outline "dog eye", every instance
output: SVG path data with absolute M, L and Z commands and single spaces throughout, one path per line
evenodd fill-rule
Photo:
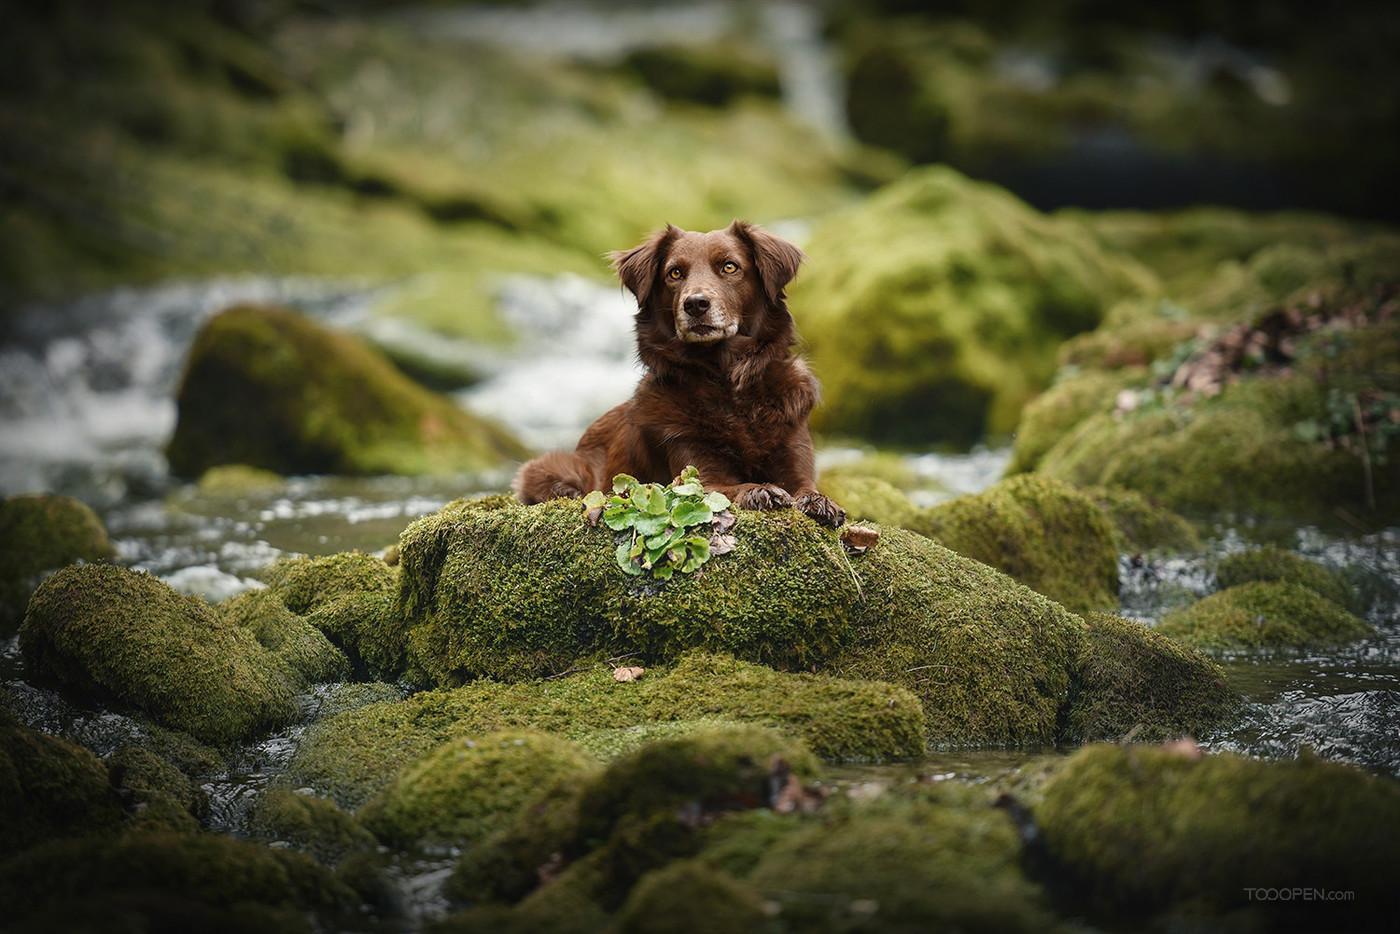
M 733 261 L 726 261 L 721 267 L 723 272 L 729 274 L 733 274 L 739 270 L 738 264 Z
M 683 275 L 682 270 L 678 267 L 672 267 L 667 274 L 668 278 L 674 281 L 681 279 Z

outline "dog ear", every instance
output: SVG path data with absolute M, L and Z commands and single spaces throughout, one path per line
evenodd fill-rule
M 746 242 L 752 251 L 757 268 L 770 302 L 775 304 L 785 297 L 784 288 L 794 278 L 805 255 L 801 250 L 791 243 L 755 225 L 735 219 L 728 231 Z
M 644 308 L 659 273 L 658 264 L 672 240 L 684 231 L 668 223 L 666 228 L 656 232 L 643 243 L 629 250 L 613 251 L 608 254 L 613 269 L 625 287 L 635 295 L 639 308 Z

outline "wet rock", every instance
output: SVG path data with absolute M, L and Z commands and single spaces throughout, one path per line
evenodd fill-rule
M 402 847 L 411 844 L 447 845 L 474 842 L 504 827 L 522 807 L 538 798 L 541 789 L 564 781 L 581 779 L 599 768 L 596 760 L 570 741 L 538 731 L 505 731 L 454 737 L 412 762 L 381 793 L 359 810 L 356 817 L 382 840 Z
M 1052 776 L 1035 811 L 1050 857 L 1075 881 L 1080 902 L 1097 921 L 1134 924 L 1156 915 L 1171 917 L 1186 927 L 1229 916 L 1252 928 L 1382 930 L 1394 920 L 1386 901 L 1394 881 L 1390 868 L 1400 856 L 1400 784 L 1306 755 L 1292 761 L 1266 762 L 1231 754 L 1185 756 L 1167 749 L 1099 745 L 1080 750 Z
M 122 802 L 104 764 L 86 748 L 59 738 L 31 730 L 12 722 L 0 712 L 0 854 L 16 854 L 32 846 L 61 836 L 114 834 L 124 825 L 125 817 Z
M 0 498 L 0 637 L 14 635 L 22 620 L 28 600 L 45 573 L 79 561 L 93 562 L 109 560 L 114 554 L 102 522 L 90 508 L 72 497 L 50 494 L 27 494 Z
M 474 416 L 401 375 L 389 361 L 358 338 L 331 330 L 284 309 L 242 306 L 212 318 L 196 338 L 176 397 L 180 415 L 166 454 L 174 473 L 194 477 L 219 464 L 242 464 L 279 473 L 404 474 L 450 473 L 493 466 L 522 457 L 526 451 L 504 429 Z
M 681 739 L 696 732 L 757 722 L 804 741 L 819 755 L 831 759 L 864 761 L 919 757 L 925 749 L 922 708 L 911 692 L 885 683 L 846 680 L 811 674 L 787 674 L 725 656 L 689 653 L 668 670 L 652 668 L 640 682 L 618 683 L 605 665 L 597 664 L 563 678 L 510 684 L 481 680 L 447 691 L 421 692 L 401 701 L 375 703 L 349 710 L 313 726 L 291 766 L 292 778 L 354 810 L 382 791 L 405 766 L 451 739 L 498 730 L 541 730 L 567 737 L 601 759 L 614 760 L 656 739 Z
M 108 565 L 74 565 L 47 579 L 34 595 L 20 633 L 20 647 L 36 671 L 150 714 L 159 722 L 208 743 L 226 744 L 289 721 L 295 714 L 293 676 L 284 661 L 262 646 L 252 632 L 222 618 L 201 599 L 182 595 L 148 574 Z
M 1140 623 L 1097 612 L 1087 614 L 1088 630 L 1083 644 L 1062 741 L 1072 743 L 1131 738 L 1144 742 L 1200 735 L 1229 723 L 1240 709 L 1241 698 L 1227 686 L 1221 669 L 1196 650 L 1181 645 Z
M 887 442 L 923 445 L 931 440 L 970 444 L 985 436 L 1011 433 L 1023 404 L 1051 383 L 1058 341 L 1096 326 L 1111 303 L 1144 287 L 1152 277 L 1130 260 L 1103 252 L 1087 233 L 1037 213 L 1000 188 L 970 180 L 947 167 L 919 168 L 852 208 L 823 219 L 806 248 L 812 259 L 792 287 L 792 307 L 815 369 L 821 376 L 827 402 L 814 421 L 822 430 Z
M 1156 627 L 1159 632 L 1184 643 L 1210 650 L 1249 650 L 1333 646 L 1364 637 L 1372 630 L 1367 623 L 1300 584 L 1284 581 L 1251 581 L 1217 592 L 1193 605 L 1169 612 Z
M 1075 612 L 1118 609 L 1118 566 L 1114 530 L 1102 508 L 1091 498 L 1064 483 L 1028 476 L 1013 476 L 984 491 L 937 505 L 924 512 L 913 528 L 964 555 L 998 568 L 1032 589 L 1051 597 Z
M 335 867 L 351 854 L 374 848 L 377 844 L 375 836 L 353 817 L 329 800 L 283 786 L 277 786 L 266 791 L 260 798 L 250 820 L 250 829 L 256 837 L 271 842 L 280 841 L 310 855 L 323 865 Z
M 962 557 L 914 533 L 887 529 L 864 555 L 848 557 L 836 534 L 791 511 L 738 513 L 735 551 L 708 562 L 700 573 L 660 582 L 626 576 L 617 567 L 610 530 L 590 527 L 577 503 L 561 500 L 530 508 L 500 498 L 456 503 L 409 526 L 401 539 L 402 607 L 411 658 L 439 683 L 454 684 L 481 676 L 514 682 L 567 670 L 579 657 L 636 654 L 643 665 L 674 659 L 690 648 L 720 651 L 777 668 L 810 668 L 837 676 L 889 682 L 910 688 L 922 704 L 932 742 L 1050 742 L 1069 681 L 1072 652 L 1082 635 L 1083 623 L 1058 605 L 977 561 Z

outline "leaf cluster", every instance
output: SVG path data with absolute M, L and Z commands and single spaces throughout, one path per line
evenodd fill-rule
M 583 501 L 592 522 L 600 519 L 620 536 L 616 556 L 619 567 L 628 575 L 639 576 L 648 570 L 656 579 L 669 580 L 676 572 L 693 573 L 715 554 L 723 554 L 733 547 L 733 538 L 724 534 L 734 523 L 730 500 L 720 492 L 705 492 L 695 467 L 687 466 L 674 484 L 642 483 L 630 475 L 620 474 L 614 478 L 612 496 L 600 491 L 590 492 Z

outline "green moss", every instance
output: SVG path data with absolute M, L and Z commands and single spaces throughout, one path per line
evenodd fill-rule
M 1016 829 L 1003 811 L 992 808 L 984 797 L 944 795 L 940 797 L 905 799 L 888 795 L 867 804 L 833 808 L 801 831 L 775 841 L 745 881 L 779 906 L 783 929 L 819 932 L 952 930 L 1039 931 L 1054 928 L 1055 922 L 1040 892 L 1020 871 L 1021 844 Z
M 282 476 L 269 470 L 240 464 L 229 464 L 209 467 L 198 477 L 198 490 L 204 496 L 227 497 L 274 493 L 285 488 L 286 482 Z
M 1301 584 L 1285 581 L 1252 581 L 1215 593 L 1191 606 L 1169 612 L 1158 625 L 1158 631 L 1179 641 L 1208 650 L 1303 648 L 1336 645 L 1364 637 L 1372 630 L 1365 622 Z
M 1090 746 L 1078 752 L 1053 775 L 1035 812 L 1050 855 L 1078 881 L 1084 904 L 1096 918 L 1140 919 L 1160 912 L 1218 918 L 1232 914 L 1263 929 L 1378 928 L 1388 927 L 1389 914 L 1383 907 L 1394 883 L 1390 868 L 1400 856 L 1400 838 L 1392 831 L 1400 822 L 1400 785 L 1307 755 L 1295 761 L 1265 762 L 1227 753 L 1196 759 L 1146 747 Z M 1297 888 L 1355 894 L 1347 901 L 1251 898 L 1251 888 Z
M 223 619 L 252 633 L 260 644 L 285 664 L 298 688 L 313 684 L 344 679 L 350 672 L 350 663 L 344 652 L 334 646 L 322 631 L 289 610 L 276 593 L 269 590 L 251 590 L 223 601 L 214 608 Z
M 763 900 L 754 890 L 698 860 L 678 860 L 643 877 L 634 888 L 619 913 L 617 923 L 618 934 L 744 934 L 766 930 L 769 923 Z
M 820 484 L 820 490 L 844 507 L 851 522 L 872 521 L 880 524 L 907 527 L 917 523 L 920 511 L 906 494 L 888 482 L 877 477 L 846 474 L 834 476 L 824 472 Z
M 167 453 L 173 472 L 192 477 L 218 464 L 240 463 L 281 473 L 406 474 L 447 473 L 482 468 L 523 456 L 525 450 L 501 428 L 471 415 L 448 399 L 409 381 L 383 356 L 356 337 L 332 331 L 293 312 L 271 308 L 238 307 L 212 318 L 196 337 L 177 395 L 179 417 Z M 249 420 L 247 412 L 256 411 L 260 418 Z
M 1131 317 L 1127 320 L 1077 336 L 1065 342 L 1059 350 L 1058 360 L 1061 368 L 1078 368 L 1089 371 L 1107 371 L 1134 370 L 1147 367 L 1157 361 L 1170 358 L 1181 344 L 1196 336 L 1199 327 L 1178 313 L 1161 314 L 1163 306 L 1177 313 L 1176 307 L 1158 300 L 1158 313 Z M 1121 316 L 1123 312 L 1117 307 L 1113 310 Z M 1151 303 L 1139 299 L 1150 307 Z
M 848 681 L 814 674 L 784 674 L 728 657 L 691 653 L 670 669 L 649 669 L 640 681 L 619 684 L 605 666 L 553 680 L 505 685 L 483 680 L 453 690 L 421 693 L 401 702 L 376 703 L 344 713 L 314 725 L 292 764 L 292 775 L 349 808 L 356 808 L 381 791 L 405 765 L 449 739 L 496 730 L 541 730 L 574 739 L 594 754 L 608 758 L 628 753 L 648 739 L 680 736 L 741 721 L 770 725 L 805 741 L 816 753 L 827 758 L 865 761 L 917 757 L 925 750 L 922 709 L 909 691 L 879 682 Z
M 413 843 L 445 844 L 475 841 L 505 826 L 522 807 L 539 797 L 540 789 L 569 778 L 582 777 L 597 768 L 597 761 L 568 740 L 536 731 L 507 731 L 454 737 L 412 762 L 392 783 L 358 812 L 359 819 L 382 840 L 402 846 Z
M 1112 302 L 1140 290 L 1151 277 L 1129 260 L 1104 253 L 1086 233 L 1038 214 L 1002 189 L 969 180 L 947 167 L 918 168 L 855 207 L 823 218 L 806 248 L 812 261 L 792 289 L 792 306 L 829 401 L 813 421 L 821 430 L 895 443 L 922 444 L 935 441 L 970 444 L 985 435 L 1009 435 L 1024 404 L 1051 382 L 1056 344 L 1070 335 L 1092 329 Z
M 89 750 L 63 739 L 33 731 L 0 717 L 0 853 L 11 854 L 60 836 L 114 833 L 125 823 L 122 804 L 109 778 L 107 768 Z
M 1216 568 L 1218 588 L 1223 590 L 1253 581 L 1286 581 L 1298 584 L 1337 604 L 1354 612 L 1360 612 L 1358 595 L 1345 576 L 1281 548 L 1266 546 L 1231 555 L 1221 559 Z
M 1026 585 L 1058 601 L 1073 611 L 1118 608 L 1118 572 L 1114 530 L 1102 508 L 1087 496 L 1065 484 L 1020 474 L 1003 481 L 986 490 L 934 506 L 925 512 L 914 529 L 935 538 L 957 552 L 1003 570 Z
M 294 931 L 307 931 L 306 911 L 332 914 L 350 903 L 352 893 L 308 857 L 225 836 L 160 832 L 129 833 L 113 840 L 92 838 L 52 842 L 0 863 L 0 898 L 7 907 L 7 922 L 26 922 L 38 931 L 47 922 L 50 930 L 102 930 L 97 920 L 127 917 L 142 930 L 186 930 L 189 923 L 200 929 Z
M 401 538 L 402 605 L 412 658 L 438 683 L 451 684 L 482 676 L 514 681 L 565 670 L 581 655 L 640 653 L 646 659 L 667 660 L 690 648 L 733 652 L 737 657 L 781 667 L 810 665 L 838 646 L 851 629 L 850 608 L 859 586 L 836 538 L 793 510 L 766 514 L 738 511 L 735 551 L 707 564 L 702 574 L 683 575 L 663 584 L 629 578 L 617 569 L 611 532 L 605 527 L 589 528 L 576 501 L 558 500 L 531 508 L 501 501 L 460 501 L 407 527 Z M 752 574 L 760 567 L 771 575 L 758 587 Z
M 1118 393 L 1123 390 L 1128 379 L 1125 375 L 1089 372 L 1073 377 L 1060 380 L 1025 406 L 1016 427 L 1011 460 L 1007 468 L 1007 475 L 1035 470 L 1046 454 L 1067 433 L 1093 415 L 1110 413 L 1114 410 Z
M 111 559 L 113 550 L 101 521 L 86 505 L 71 497 L 51 494 L 27 494 L 0 498 L 0 638 L 12 635 L 17 631 L 29 599 L 44 573 L 80 561 L 95 562 Z
M 120 786 L 133 792 L 141 826 L 149 827 L 153 824 L 168 830 L 192 832 L 198 829 L 198 821 L 207 815 L 209 810 L 209 795 L 203 788 L 173 764 L 150 750 L 137 745 L 128 745 L 120 748 L 107 758 L 107 766 Z
M 1158 505 L 1142 494 L 1119 488 L 1098 487 L 1085 490 L 1086 494 L 1105 510 L 1115 529 L 1115 547 L 1119 553 L 1151 551 L 1183 552 L 1198 551 L 1202 546 L 1200 535 L 1189 521 L 1173 512 Z
M 491 900 L 514 900 L 538 883 L 533 872 L 557 851 L 568 868 L 558 880 L 540 891 L 538 897 L 549 899 L 555 886 L 580 893 L 610 911 L 618 909 L 635 882 L 652 869 L 698 851 L 704 839 L 697 829 L 717 813 L 765 806 L 771 800 L 770 775 L 776 757 L 785 760 L 800 780 L 811 780 L 817 760 L 801 746 L 767 729 L 750 726 L 649 743 L 570 790 L 560 788 L 518 814 L 511 825 L 458 863 L 450 888 L 456 895 Z
M 160 722 L 208 743 L 229 743 L 290 720 L 296 713 L 288 668 L 247 630 L 221 619 L 202 599 L 181 595 L 151 575 L 108 565 L 74 565 L 49 578 L 34 595 L 20 633 L 20 646 L 35 670 L 149 713 Z
M 295 614 L 306 617 L 308 623 L 321 631 L 348 656 L 357 674 L 383 680 L 393 680 L 404 674 L 405 660 L 403 625 L 395 606 L 398 582 L 396 570 L 374 555 L 348 552 L 323 557 L 284 559 L 260 572 L 270 589 Z
M 1063 742 L 1076 743 L 1118 739 L 1128 736 L 1143 741 L 1172 739 L 1183 736 L 1199 736 L 1227 724 L 1238 708 L 1241 699 L 1227 687 L 1221 669 L 1197 651 L 1181 645 L 1142 624 L 1102 613 L 1087 614 L 1088 626 L 1076 668 L 1075 685 L 1062 737 Z
M 324 865 L 335 867 L 353 853 L 373 849 L 377 842 L 373 834 L 354 818 L 330 801 L 283 786 L 278 786 L 267 790 L 259 799 L 250 819 L 250 828 L 254 835 L 267 841 L 283 841 L 298 850 L 307 853 Z

